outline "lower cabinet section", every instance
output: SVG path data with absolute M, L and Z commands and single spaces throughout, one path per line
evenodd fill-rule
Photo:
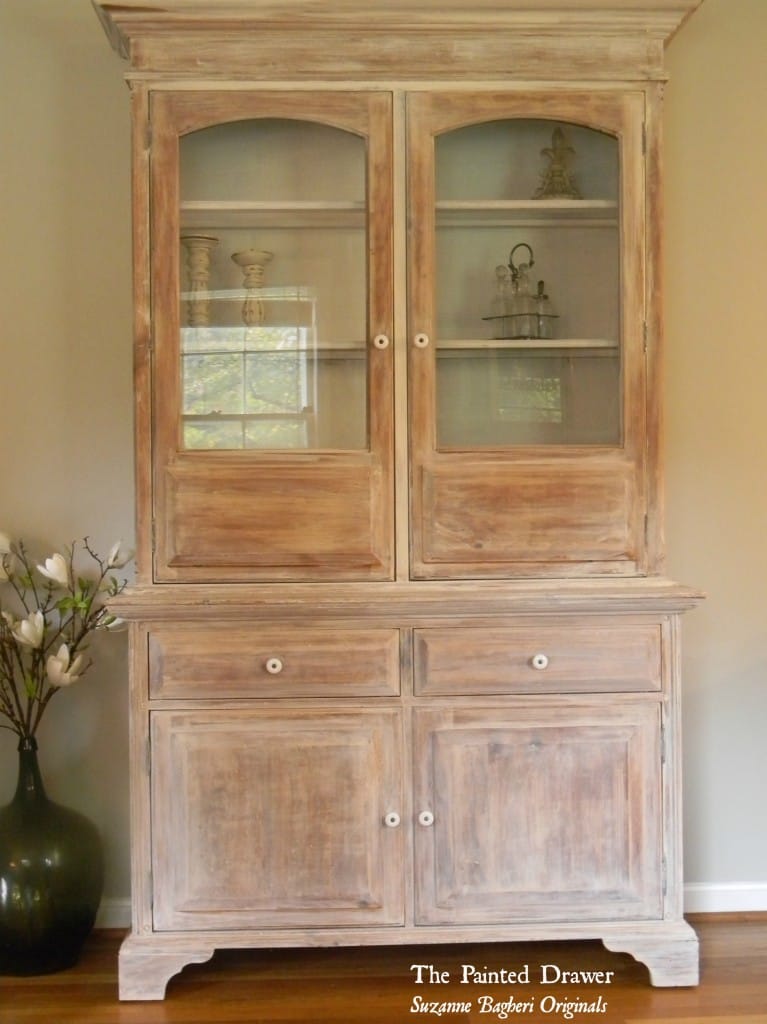
M 151 717 L 152 752 L 153 922 L 156 930 L 222 929 L 404 924 L 411 871 L 408 837 L 413 835 L 415 925 L 486 924 L 522 920 L 610 920 L 659 918 L 662 914 L 662 858 L 660 817 L 660 709 L 657 702 L 631 702 L 614 706 L 580 706 L 559 701 L 542 708 L 520 702 L 480 708 L 417 708 L 413 710 L 413 800 L 405 794 L 410 781 L 403 743 L 404 712 L 397 709 L 324 710 L 154 711 Z
M 698 940 L 682 917 L 677 615 L 637 602 L 621 615 L 576 607 L 564 613 L 437 615 L 432 604 L 416 616 L 411 608 L 359 607 L 356 615 L 318 615 L 310 619 L 236 617 L 148 617 L 132 625 L 134 926 L 120 953 L 121 999 L 162 999 L 168 979 L 188 963 L 203 962 L 216 948 L 597 939 L 646 963 L 654 985 L 691 985 L 698 977 Z
M 656 702 L 610 707 L 549 706 L 545 710 L 522 706 L 497 708 L 421 710 L 415 712 L 415 803 L 423 823 L 415 832 L 416 918 L 417 924 L 480 924 L 518 920 L 602 920 L 656 918 L 662 915 L 662 859 L 660 819 L 660 710 Z
M 246 927 L 309 927 L 313 925 L 397 925 L 404 921 L 403 830 L 390 824 L 402 803 L 402 741 L 400 716 L 396 710 L 348 711 L 163 711 L 151 713 L 152 767 L 153 924 L 156 930 L 228 929 Z

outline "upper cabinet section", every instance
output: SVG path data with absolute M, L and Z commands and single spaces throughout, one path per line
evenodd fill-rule
M 126 57 L 133 103 L 137 426 L 138 560 L 141 583 L 342 582 L 652 575 L 662 571 L 663 541 L 660 475 L 660 120 L 664 45 L 700 0 L 518 0 L 505 6 L 481 0 L 94 0 L 113 45 Z
M 162 92 L 151 98 L 151 301 L 154 330 L 153 401 L 154 423 L 154 478 L 157 576 L 166 579 L 328 578 L 390 578 L 392 573 L 392 407 L 391 96 L 386 94 L 183 93 Z

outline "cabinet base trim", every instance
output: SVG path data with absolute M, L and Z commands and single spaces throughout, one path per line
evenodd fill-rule
M 618 932 L 602 938 L 603 944 L 610 951 L 627 953 L 648 967 L 652 985 L 657 987 L 694 986 L 699 983 L 699 946 L 696 934 L 688 924 L 681 922 L 673 927 L 666 926 L 651 933 L 641 933 L 634 929 L 628 930 L 622 935 Z
M 168 980 L 189 964 L 203 963 L 210 959 L 216 949 L 305 948 L 334 946 L 421 945 L 462 942 L 523 942 L 601 940 L 609 951 L 627 953 L 648 967 L 652 986 L 692 986 L 698 983 L 698 939 L 692 927 L 684 921 L 639 921 L 635 922 L 597 922 L 586 924 L 558 923 L 546 924 L 534 923 L 503 926 L 478 926 L 455 929 L 444 927 L 402 927 L 335 929 L 224 931 L 188 936 L 170 932 L 128 936 L 121 947 L 119 959 L 119 1000 L 163 1000 Z
M 124 1001 L 147 1001 L 164 999 L 167 982 L 189 964 L 205 963 L 213 956 L 216 946 L 207 942 L 176 940 L 172 942 L 161 942 L 136 936 L 128 936 L 122 944 L 119 955 L 119 1000 Z

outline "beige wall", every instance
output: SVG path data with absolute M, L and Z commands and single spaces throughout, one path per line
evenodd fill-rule
M 763 472 L 767 419 L 762 380 L 767 377 L 767 256 L 767 134 L 763 129 L 767 89 L 767 4 L 762 0 L 708 0 L 670 46 L 667 106 L 667 529 L 670 575 L 706 589 L 710 599 L 685 622 L 686 861 L 691 903 L 767 905 L 767 823 L 763 810 L 767 713 L 765 614 L 767 484 Z M 119 61 L 109 48 L 88 0 L 1 0 L 0 9 L 0 307 L 4 324 L 0 338 L 0 529 L 52 546 L 88 533 L 102 551 L 117 537 L 132 538 L 129 172 L 128 94 Z M 117 635 L 99 647 L 97 671 L 54 702 L 41 733 L 42 762 L 51 795 L 83 809 L 102 827 L 108 850 L 107 909 L 119 920 L 128 894 L 127 837 L 128 825 L 125 637 Z M 15 780 L 15 752 L 11 734 L 0 733 L 0 803 L 9 797 Z
M 53 547 L 88 534 L 103 553 L 119 536 L 132 540 L 133 532 L 128 92 L 89 0 L 1 0 L 0 5 L 0 312 L 0 531 Z M 41 761 L 50 796 L 88 812 L 105 834 L 108 864 L 106 897 L 128 895 L 127 811 L 126 641 L 125 634 L 106 637 L 99 647 L 95 670 L 70 691 L 58 694 L 40 731 Z M 10 733 L 0 732 L 0 802 L 10 795 L 15 779 L 15 744 Z
M 767 477 L 765 470 L 767 439 L 767 143 L 767 4 L 762 0 L 706 0 L 669 47 L 666 116 L 667 459 L 667 537 L 669 573 L 706 590 L 709 600 L 685 621 L 685 677 L 686 859 L 688 880 L 699 882 L 763 882 L 762 906 L 767 907 L 767 818 L 763 794 L 767 767 Z

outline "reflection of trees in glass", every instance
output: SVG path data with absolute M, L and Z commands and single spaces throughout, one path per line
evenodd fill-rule
M 512 422 L 537 423 L 563 423 L 563 400 L 561 375 L 548 369 L 541 369 L 532 365 L 525 365 L 522 361 L 499 375 L 498 407 L 497 412 L 500 419 Z
M 308 442 L 306 424 L 310 392 L 308 353 L 301 329 L 268 327 L 252 329 L 208 329 L 184 332 L 182 361 L 184 444 L 187 448 L 263 448 L 305 447 Z

